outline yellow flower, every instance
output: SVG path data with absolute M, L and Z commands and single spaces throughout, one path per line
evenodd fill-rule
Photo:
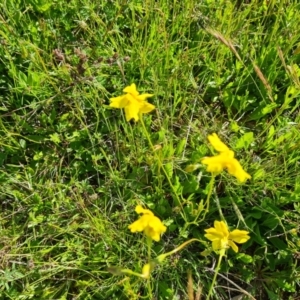
M 247 231 L 241 230 L 236 229 L 231 232 L 229 232 L 227 225 L 222 221 L 215 221 L 214 223 L 214 227 L 205 230 L 206 234 L 205 233 L 205 237 L 211 241 L 212 241 L 212 246 L 213 250 L 217 250 L 226 249 L 230 247 L 236 252 L 238 252 L 238 248 L 236 244 L 234 243 L 238 243 L 241 244 L 247 242 L 250 238 Z
M 219 138 L 214 132 L 213 134 L 208 136 L 209 141 L 216 151 L 221 153 L 217 155 L 212 157 L 205 157 L 200 161 L 207 166 L 207 171 L 216 174 L 221 173 L 225 169 L 232 175 L 236 177 L 240 182 L 244 182 L 251 177 L 242 167 L 238 160 L 234 158 L 234 152 L 227 147 Z
M 151 269 L 151 265 L 149 264 L 147 264 L 143 266 L 142 271 L 142 277 L 146 279 L 148 279 L 150 276 Z
M 115 97 L 110 99 L 111 103 L 110 102 L 110 107 L 119 108 L 124 108 L 125 112 L 126 120 L 129 121 L 133 119 L 136 121 L 138 121 L 141 115 L 141 114 L 150 112 L 155 109 L 155 106 L 147 102 L 146 99 L 153 96 L 152 94 L 141 94 L 141 96 L 137 90 L 136 91 L 136 86 L 134 83 L 124 88 L 123 92 L 127 94 L 121 96 Z
M 214 134 L 208 136 L 208 139 L 210 143 L 214 148 L 216 151 L 221 152 L 226 152 L 231 150 L 220 140 L 216 133 L 212 133 Z
M 160 219 L 153 214 L 150 210 L 142 208 L 142 206 L 138 205 L 137 204 L 135 211 L 139 214 L 143 214 L 139 219 L 127 227 L 134 233 L 135 232 L 140 232 L 144 231 L 144 234 L 151 239 L 159 242 L 161 234 L 165 232 L 166 230 L 166 226 L 164 226 Z

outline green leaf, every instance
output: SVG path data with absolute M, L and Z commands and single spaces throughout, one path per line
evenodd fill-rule
M 269 130 L 267 138 L 268 140 L 273 137 L 273 136 L 275 133 L 275 128 L 272 124 L 269 129 Z
M 230 129 L 234 132 L 238 132 L 240 129 L 240 127 L 236 121 L 232 120 L 230 124 Z
M 50 134 L 50 140 L 56 144 L 59 144 L 61 142 L 60 137 L 58 134 L 59 133 L 53 133 L 55 134 Z
M 256 219 L 260 219 L 262 215 L 262 213 L 261 209 L 254 207 L 250 213 L 248 214 L 251 216 Z
M 35 9 L 42 13 L 42 12 L 46 12 L 52 5 L 52 2 L 51 1 L 43 0 L 35 0 L 33 4 L 34 4 Z
M 286 250 L 288 247 L 286 243 L 281 239 L 277 237 L 271 237 L 273 238 L 269 238 L 269 240 L 277 249 L 282 250 Z
M 266 104 L 261 105 L 250 115 L 248 120 L 256 120 L 260 119 L 266 115 L 272 112 L 278 105 L 275 103 L 270 103 L 272 104 L 264 105 Z
M 164 167 L 168 177 L 171 178 L 173 174 L 173 164 L 174 163 L 170 162 L 166 164 L 165 163 Z
M 176 155 L 180 155 L 182 154 L 186 144 L 186 139 L 181 139 L 183 140 L 180 140 L 176 148 L 175 153 Z
M 198 190 L 199 186 L 199 182 L 196 176 L 191 176 L 193 175 L 189 176 L 188 175 L 187 181 L 186 179 L 183 183 L 183 193 L 185 194 L 189 194 L 194 193 Z
M 26 140 L 22 139 L 20 139 L 19 142 L 20 146 L 24 149 L 26 148 Z
M 299 93 L 299 89 L 297 89 L 297 88 L 293 86 L 289 86 L 286 92 L 283 105 L 281 106 L 285 109 L 287 109 L 289 105 L 293 100 L 294 98 L 298 96 L 300 92 Z
M 36 155 L 33 156 L 33 158 L 35 161 L 40 160 L 44 157 L 42 156 L 44 156 L 42 151 L 39 152 L 34 154 Z
M 279 224 L 279 222 L 278 218 L 271 215 L 268 215 L 266 219 L 266 220 L 260 225 L 265 226 L 271 229 L 272 229 L 276 228 Z
M 236 256 L 237 259 L 240 260 L 245 263 L 248 264 L 253 262 L 253 257 L 249 255 L 242 253 L 238 253 Z
M 188 165 L 184 170 L 188 173 L 194 172 L 196 170 L 200 167 L 201 167 L 201 164 L 190 164 L 192 165 Z
M 267 293 L 268 295 L 268 299 L 271 300 L 278 300 L 278 294 L 274 293 L 270 290 L 266 288 Z
M 242 137 L 240 137 L 236 144 L 235 148 L 238 149 L 247 149 L 254 140 L 254 137 L 253 132 L 247 132 L 249 133 L 245 133 Z
M 177 175 L 175 178 L 175 182 L 173 183 L 174 189 L 175 191 L 178 195 L 182 193 L 183 188 L 179 178 Z
M 41 135 L 28 135 L 27 138 L 29 140 L 37 143 L 41 142 L 45 140 L 45 137 Z
M 258 179 L 263 178 L 266 176 L 266 173 L 264 169 L 261 168 L 257 170 L 253 175 L 253 177 L 252 175 L 254 181 Z
M 263 246 L 267 245 L 266 244 L 266 242 L 262 237 L 260 231 L 260 227 L 258 226 L 257 225 L 254 229 L 255 236 L 254 234 L 253 239 L 254 240 L 259 244 Z
M 277 106 L 277 104 L 276 103 L 272 103 L 270 104 L 265 106 L 262 110 L 262 114 L 265 115 L 271 113 Z

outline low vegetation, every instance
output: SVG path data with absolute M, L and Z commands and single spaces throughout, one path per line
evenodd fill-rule
M 0 299 L 118 299 L 263 299 L 300 299 L 299 238 L 300 208 L 300 151 L 300 67 L 300 4 L 296 1 L 164 0 L 128 1 L 72 0 L 68 1 L 32 0 L 3 0 L 0 5 L 0 260 Z

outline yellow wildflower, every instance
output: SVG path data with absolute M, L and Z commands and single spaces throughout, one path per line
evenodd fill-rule
M 144 231 L 144 234 L 151 239 L 159 242 L 161 234 L 165 232 L 166 230 L 166 226 L 164 226 L 160 219 L 153 214 L 150 210 L 142 208 L 142 206 L 138 205 L 137 204 L 135 211 L 139 214 L 143 214 L 139 219 L 127 227 L 134 233 L 135 232 L 140 232 Z
M 124 107 L 126 120 L 129 121 L 132 119 L 138 121 L 141 115 L 141 114 L 150 112 L 155 109 L 155 106 L 147 102 L 146 99 L 153 96 L 152 94 L 141 94 L 136 90 L 136 86 L 134 83 L 129 86 L 125 87 L 123 92 L 127 94 L 120 96 L 111 98 L 110 108 L 111 107 L 123 109 Z
M 148 263 L 149 264 L 145 264 L 142 269 L 142 277 L 146 279 L 148 279 L 150 276 L 151 269 L 151 265 Z
M 210 143 L 214 148 L 216 151 L 221 152 L 226 152 L 231 150 L 220 140 L 220 139 L 216 133 L 212 133 L 214 134 L 208 136 L 208 139 Z
M 212 157 L 205 157 L 200 161 L 207 166 L 207 171 L 216 174 L 221 173 L 225 169 L 232 175 L 236 177 L 240 182 L 244 182 L 251 177 L 242 167 L 238 160 L 234 158 L 234 152 L 227 147 L 219 138 L 214 132 L 213 134 L 208 136 L 209 141 L 216 151 L 221 153 L 217 155 Z
M 212 241 L 212 246 L 213 250 L 217 250 L 226 249 L 230 247 L 236 252 L 238 252 L 238 248 L 236 244 L 234 243 L 238 243 L 241 244 L 246 242 L 250 239 L 249 232 L 242 230 L 240 230 L 236 229 L 231 232 L 229 232 L 227 225 L 222 221 L 215 221 L 214 223 L 214 227 L 205 230 L 205 233 L 206 231 L 205 237 L 211 241 Z

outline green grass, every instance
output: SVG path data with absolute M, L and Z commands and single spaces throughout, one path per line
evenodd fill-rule
M 199 254 L 212 246 L 204 236 L 204 231 L 223 215 L 230 227 L 248 230 L 252 239 L 240 247 L 238 255 L 230 250 L 221 265 L 212 299 L 228 299 L 247 293 L 256 299 L 298 299 L 300 287 L 299 251 L 300 191 L 299 159 L 300 135 L 299 99 L 300 91 L 300 5 L 295 1 L 220 1 L 211 0 L 153 1 L 98 1 L 3 0 L 0 5 L 0 115 L 0 299 L 200 299 L 191 297 L 191 288 L 205 300 L 211 286 L 218 255 L 213 252 L 206 256 Z M 184 171 L 188 165 L 199 163 L 201 158 L 212 153 L 206 137 L 215 131 L 234 151 L 252 179 L 243 185 L 225 171 L 218 176 L 212 192 L 210 209 L 202 222 L 186 227 L 186 223 L 193 220 L 193 209 L 207 196 L 211 176 L 202 164 L 193 174 Z M 112 267 L 126 268 L 139 273 L 147 260 L 147 246 L 142 234 L 132 234 L 127 227 L 138 217 L 134 210 L 137 203 L 149 208 L 169 227 L 160 242 L 153 243 L 152 257 L 172 250 L 190 238 L 198 238 L 202 243 L 193 243 L 168 258 L 151 273 L 152 298 L 147 287 L 147 280 L 110 271 Z M 144 116 L 145 125 L 156 151 L 152 150 L 141 123 L 126 122 L 123 111 L 109 108 L 109 98 L 122 94 L 123 87 L 136 82 L 139 92 L 155 94 L 149 101 L 157 107 L 155 112 Z

